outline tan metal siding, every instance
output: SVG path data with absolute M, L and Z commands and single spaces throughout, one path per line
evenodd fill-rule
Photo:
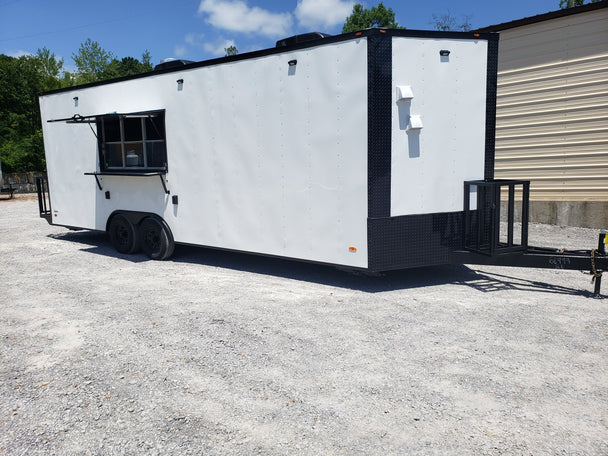
M 608 8 L 601 9 L 505 30 L 500 32 L 497 108 L 496 157 L 496 178 L 531 179 L 531 200 L 543 201 L 608 201 Z

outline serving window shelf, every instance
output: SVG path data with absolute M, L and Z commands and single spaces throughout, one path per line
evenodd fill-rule
M 165 169 L 160 171 L 133 172 L 115 171 L 111 171 L 89 172 L 84 173 L 84 175 L 90 175 L 94 176 L 100 191 L 104 190 L 103 189 L 101 183 L 99 180 L 98 176 L 113 176 L 136 177 L 149 177 L 158 176 L 161 182 L 165 193 L 170 195 L 170 191 L 167 189 L 164 177 L 166 173 Z

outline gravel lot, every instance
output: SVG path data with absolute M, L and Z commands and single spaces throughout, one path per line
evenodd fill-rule
M 453 266 L 393 273 L 377 278 L 357 276 L 326 267 L 178 245 L 171 261 L 154 263 L 141 254 L 130 256 L 115 253 L 103 233 L 70 231 L 49 225 L 37 216 L 37 201 L 21 196 L 14 201 L 0 201 L 0 455 L 249 455 L 526 454 L 607 455 L 608 447 L 608 299 L 592 299 L 590 277 L 575 271 Z M 530 244 L 572 248 L 594 248 L 598 230 L 532 225 Z

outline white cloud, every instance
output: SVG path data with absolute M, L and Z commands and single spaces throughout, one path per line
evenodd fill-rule
M 34 55 L 30 52 L 22 50 L 16 50 L 18 51 L 9 52 L 5 55 L 7 55 L 10 57 L 18 58 L 24 56 L 30 56 Z
M 217 28 L 235 32 L 257 33 L 269 37 L 285 36 L 288 33 L 293 21 L 291 13 L 274 13 L 264 9 L 255 6 L 251 8 L 244 0 L 202 0 L 199 6 L 199 13 L 207 15 L 207 21 L 212 25 Z
M 312 28 L 317 27 L 325 27 L 330 28 L 344 23 L 347 16 L 351 14 L 355 1 L 333 0 L 298 0 L 295 12 L 295 14 L 300 26 Z
M 187 54 L 187 50 L 186 46 L 182 45 L 176 45 L 174 48 L 174 53 L 175 57 L 183 57 Z
M 221 57 L 225 55 L 225 49 L 231 46 L 235 46 L 235 40 L 228 40 L 220 39 L 215 42 L 210 42 L 204 43 L 203 48 L 206 52 L 215 56 L 219 56 Z
M 204 42 L 204 34 L 190 33 L 186 35 L 185 40 L 186 43 L 192 46 L 201 46 Z
M 184 38 L 184 43 L 174 46 L 174 55 L 179 58 L 183 57 L 192 52 L 196 55 L 201 55 L 201 51 L 214 57 L 225 55 L 225 48 L 236 45 L 234 40 L 225 38 L 220 36 L 213 41 L 206 40 L 204 34 L 198 33 L 188 33 Z

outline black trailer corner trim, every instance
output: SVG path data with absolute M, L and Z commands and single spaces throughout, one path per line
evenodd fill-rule
M 498 63 L 498 40 L 495 35 L 494 39 L 488 39 L 488 43 L 486 95 L 486 133 L 485 156 L 484 179 L 494 179 L 495 155 L 496 114 L 497 85 Z
M 368 211 L 369 217 L 390 217 L 391 193 L 391 129 L 392 115 L 391 111 L 392 93 L 392 38 L 384 34 L 379 33 L 368 36 L 368 180 Z

